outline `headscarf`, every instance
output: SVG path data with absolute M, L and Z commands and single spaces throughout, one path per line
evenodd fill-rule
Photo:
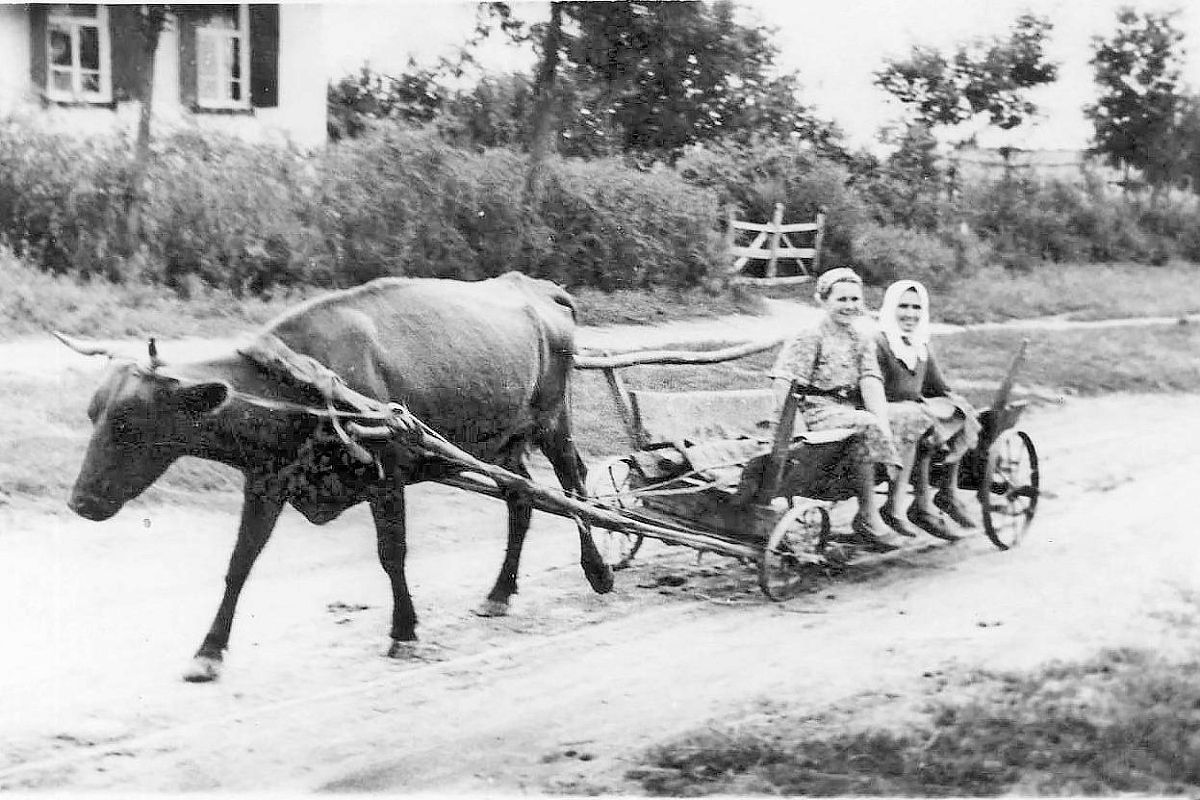
M 892 283 L 886 290 L 878 316 L 878 324 L 887 339 L 890 349 L 897 359 L 911 371 L 915 371 L 918 361 L 928 357 L 928 344 L 930 340 L 929 294 L 921 283 L 911 280 L 902 280 Z M 897 312 L 902 296 L 911 289 L 916 291 L 922 306 L 920 321 L 911 333 L 903 333 L 898 325 Z
M 816 284 L 816 292 L 819 297 L 822 297 L 830 291 L 835 283 L 845 281 L 852 282 L 862 286 L 862 280 L 858 274 L 848 267 L 836 267 L 822 273 L 818 278 Z

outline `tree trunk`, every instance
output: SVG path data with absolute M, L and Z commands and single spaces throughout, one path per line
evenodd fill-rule
M 540 194 L 545 168 L 545 162 L 551 150 L 553 131 L 553 103 L 557 68 L 560 56 L 562 3 L 552 1 L 549 22 L 543 42 L 543 51 L 535 79 L 534 90 L 534 104 L 531 128 L 529 169 L 527 174 L 526 189 L 527 195 L 535 197 Z
M 141 104 L 134 155 L 126 195 L 126 218 L 127 252 L 131 255 L 136 251 L 141 229 L 141 211 L 143 186 L 150 156 L 151 124 L 153 107 L 153 92 L 157 45 L 166 20 L 166 8 L 159 6 L 142 6 L 140 22 L 142 44 L 139 99 Z

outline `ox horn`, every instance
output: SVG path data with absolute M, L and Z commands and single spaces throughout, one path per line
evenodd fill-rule
M 51 331 L 52 335 L 72 350 L 85 356 L 102 355 L 111 358 L 117 357 L 117 354 L 106 348 L 95 344 L 88 344 L 62 333 L 58 331 Z

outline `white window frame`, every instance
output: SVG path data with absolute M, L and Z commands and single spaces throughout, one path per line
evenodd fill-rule
M 196 29 L 196 102 L 200 109 L 251 109 L 249 10 L 248 4 L 238 4 L 237 9 L 237 30 L 200 24 Z M 217 60 L 213 68 L 219 72 L 210 82 L 221 88 L 223 94 L 219 96 L 204 96 L 206 81 L 203 71 L 207 65 L 202 55 L 210 46 L 212 53 L 216 54 Z M 233 81 L 232 61 L 228 56 L 234 49 L 230 43 L 236 39 L 239 43 L 237 47 L 241 90 L 241 98 L 236 100 L 231 97 L 230 85 Z
M 88 17 L 72 13 L 67 4 L 51 6 L 48 12 L 45 37 L 46 69 L 44 92 L 46 98 L 52 101 L 74 103 L 107 103 L 112 101 L 111 45 L 108 21 L 108 10 L 104 5 L 96 4 L 96 16 Z M 83 86 L 84 70 L 80 62 L 81 30 L 85 27 L 96 28 L 99 51 L 98 75 L 99 91 L 84 91 Z M 54 28 L 66 28 L 71 40 L 72 64 L 65 68 L 54 63 L 51 36 Z M 54 79 L 55 72 L 68 72 L 71 76 L 71 90 L 65 90 L 58 88 Z

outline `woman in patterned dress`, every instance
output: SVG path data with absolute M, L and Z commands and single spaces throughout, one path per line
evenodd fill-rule
M 953 393 L 943 378 L 930 347 L 929 303 L 927 290 L 917 281 L 903 280 L 888 286 L 879 315 L 879 328 L 876 350 L 893 428 L 903 448 L 916 433 L 915 462 L 912 468 L 913 500 L 906 514 L 907 519 L 932 535 L 953 541 L 958 538 L 940 522 L 939 508 L 960 525 L 973 528 L 973 522 L 955 496 L 961 457 L 977 444 L 979 429 L 976 412 L 964 398 Z M 882 511 L 883 518 L 896 529 L 904 532 L 898 505 L 900 492 L 909 481 L 904 468 L 893 483 Z M 929 468 L 933 456 L 939 456 L 945 467 L 942 482 L 936 496 L 930 497 Z
M 856 541 L 882 553 L 897 548 L 879 510 L 874 488 L 876 464 L 884 464 L 893 475 L 901 466 L 888 421 L 886 400 L 876 355 L 874 329 L 864 324 L 862 281 L 856 273 L 845 267 L 826 271 L 818 278 L 816 298 L 826 311 L 818 322 L 799 332 L 785 344 L 771 372 L 780 410 L 793 380 L 816 390 L 806 393 L 798 411 L 808 429 L 852 428 L 859 433 L 858 472 L 858 512 L 852 525 Z

